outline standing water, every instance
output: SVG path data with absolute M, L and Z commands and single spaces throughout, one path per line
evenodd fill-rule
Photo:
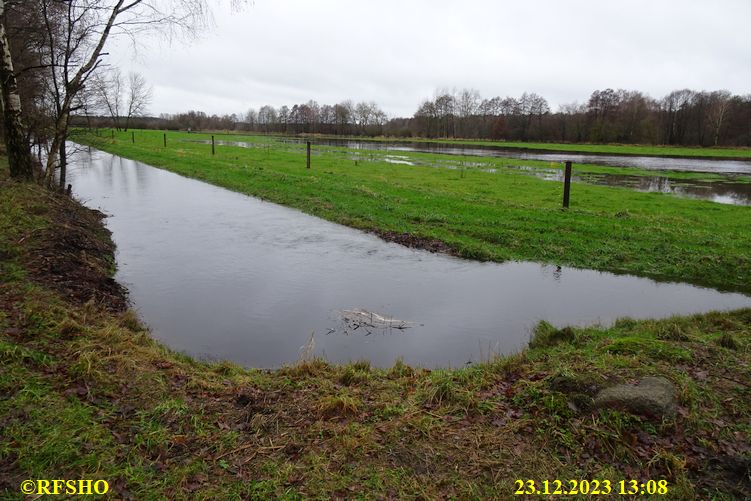
M 107 225 L 117 246 L 118 280 L 130 290 L 132 303 L 152 330 L 155 337 L 172 348 L 201 358 L 230 360 L 246 366 L 270 368 L 296 361 L 313 333 L 315 352 L 333 362 L 366 359 L 379 366 L 389 366 L 398 358 L 423 367 L 460 366 L 495 353 L 513 353 L 526 346 L 533 326 L 542 319 L 559 326 L 609 323 L 619 317 L 647 318 L 751 306 L 751 297 L 682 284 L 662 283 L 642 278 L 523 262 L 481 263 L 410 249 L 291 209 L 193 180 L 137 162 L 94 150 L 75 154 L 68 171 L 77 199 L 108 214 Z M 343 320 L 341 311 L 362 309 L 382 316 L 387 322 L 360 323 Z M 389 322 L 392 318 L 409 323 Z
M 751 205 L 751 161 L 704 158 L 680 158 L 637 156 L 533 152 L 495 147 L 462 147 L 440 143 L 419 143 L 363 141 L 340 139 L 317 139 L 314 153 L 324 152 L 345 155 L 351 159 L 376 160 L 394 164 L 419 165 L 457 169 L 467 166 L 477 167 L 486 172 L 496 172 L 502 165 L 489 167 L 481 162 L 465 162 L 465 157 L 499 157 L 512 159 L 543 160 L 553 163 L 569 161 L 580 164 L 641 168 L 654 171 L 655 175 L 643 175 L 583 172 L 573 177 L 573 181 L 599 185 L 625 187 L 639 191 L 668 193 L 684 197 L 709 200 L 719 203 L 738 205 Z M 562 181 L 562 170 L 506 164 L 506 168 L 512 169 L 547 180 Z M 683 179 L 679 177 L 671 177 L 670 171 L 690 171 L 710 174 L 721 178 L 710 180 Z M 218 140 L 215 144 L 247 148 L 268 148 L 268 143 Z M 444 155 L 442 159 L 426 159 L 405 155 L 410 152 L 437 153 Z M 295 145 L 304 141 L 298 138 L 280 138 L 279 142 Z M 380 150 L 386 153 L 376 156 L 372 155 L 373 150 Z M 211 145 L 211 140 L 190 140 Z
M 722 174 L 751 174 L 751 160 L 724 159 L 693 157 L 689 158 L 681 157 L 603 154 L 592 153 L 558 152 L 511 148 L 499 146 L 461 145 L 447 143 L 425 142 L 411 142 L 363 141 L 347 139 L 315 139 L 316 144 L 356 149 L 432 153 L 450 155 L 508 158 L 527 160 L 539 160 L 551 162 L 560 162 L 571 161 L 575 163 L 619 167 L 631 167 L 649 170 L 665 170 Z M 299 142 L 304 140 L 296 138 L 284 138 L 285 142 Z

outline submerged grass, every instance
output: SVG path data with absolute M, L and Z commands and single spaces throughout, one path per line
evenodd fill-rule
M 251 133 L 255 137 L 260 137 L 267 141 L 273 141 L 277 138 L 297 137 L 302 138 L 343 140 L 347 139 L 357 141 L 400 143 L 433 143 L 475 146 L 487 146 L 501 148 L 555 152 L 561 152 L 639 156 L 660 156 L 682 158 L 713 158 L 738 159 L 742 160 L 751 159 L 751 148 L 747 147 L 704 146 L 681 146 L 613 143 L 609 144 L 589 143 L 561 143 L 452 138 L 434 138 L 381 136 L 371 137 L 316 134 L 299 134 L 295 136 L 277 133 Z M 248 137 L 248 135 L 226 130 L 206 131 L 204 133 L 225 136 L 237 136 Z
M 441 143 L 446 144 L 489 146 L 504 148 L 538 150 L 556 152 L 589 153 L 598 153 L 620 155 L 641 155 L 650 156 L 728 158 L 751 159 L 751 148 L 745 147 L 691 147 L 659 145 L 602 144 L 537 142 L 503 141 L 446 138 L 442 139 L 408 138 L 377 137 L 364 139 L 369 141 Z M 342 139 L 342 136 L 319 136 L 335 139 Z M 363 140 L 363 137 L 351 137 L 355 140 Z
M 110 152 L 241 192 L 293 207 L 332 221 L 373 232 L 402 243 L 448 251 L 467 258 L 498 261 L 526 260 L 644 276 L 747 292 L 751 290 L 751 233 L 746 230 L 751 223 L 750 208 L 679 198 L 659 193 L 640 193 L 625 189 L 576 184 L 572 189 L 570 210 L 561 209 L 561 184 L 551 183 L 506 169 L 491 174 L 477 169 L 463 171 L 391 164 L 374 154 L 371 161 L 358 161 L 328 150 L 315 152 L 312 169 L 306 169 L 304 145 L 281 143 L 265 136 L 244 138 L 259 147 L 218 146 L 214 156 L 209 145 L 196 142 L 211 136 L 198 134 L 170 133 L 167 148 L 163 147 L 161 131 L 135 131 L 136 143 L 131 143 L 131 134 L 118 133 L 112 137 L 82 134 L 75 139 Z

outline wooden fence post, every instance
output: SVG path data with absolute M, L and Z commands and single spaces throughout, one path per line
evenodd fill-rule
M 307 141 L 307 168 L 310 169 L 311 165 L 311 142 L 309 141 Z
M 216 154 L 215 153 L 215 139 L 214 135 L 211 136 L 212 146 L 212 155 Z
M 132 136 L 132 143 L 135 143 L 135 136 L 134 131 L 131 132 Z
M 570 191 L 572 168 L 572 161 L 565 161 L 564 184 L 563 207 L 568 209 L 570 198 Z
M 167 140 L 166 133 L 164 133 L 163 136 L 163 142 L 165 149 L 167 146 Z

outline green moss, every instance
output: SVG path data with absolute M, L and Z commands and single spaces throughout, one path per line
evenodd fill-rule
M 668 361 L 673 362 L 688 361 L 691 357 L 693 353 L 689 350 L 661 340 L 642 337 L 625 336 L 614 340 L 603 348 L 605 352 L 612 354 L 631 356 L 637 357 L 642 356 L 648 358 Z

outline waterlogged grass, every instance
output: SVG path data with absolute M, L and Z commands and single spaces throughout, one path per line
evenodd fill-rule
M 419 152 L 407 152 L 396 150 L 361 150 L 335 146 L 321 145 L 313 145 L 315 152 L 327 151 L 340 153 L 349 157 L 358 156 L 366 160 L 373 161 L 377 159 L 383 160 L 390 157 L 403 157 L 414 164 L 467 170 L 517 168 L 546 169 L 562 170 L 564 163 L 541 160 L 515 159 L 499 157 L 489 157 Z M 602 174 L 640 176 L 647 177 L 663 176 L 678 180 L 709 181 L 731 180 L 735 182 L 751 182 L 751 175 L 737 174 L 733 175 L 669 170 L 652 170 L 626 166 L 622 167 L 575 163 L 575 174 Z M 301 147 L 296 140 L 301 141 L 305 138 L 293 138 L 286 136 L 252 136 L 237 134 L 215 135 L 216 141 L 223 142 L 230 141 L 241 142 L 261 148 L 282 147 L 280 143 L 286 143 L 289 150 Z M 205 137 L 197 141 L 206 141 Z
M 305 168 L 305 145 L 279 143 L 268 137 L 255 137 L 259 147 L 216 146 L 216 155 L 211 155 L 211 146 L 194 141 L 210 139 L 206 134 L 169 133 L 166 149 L 161 131 L 135 131 L 136 142 L 132 143 L 130 133 L 115 134 L 115 138 L 85 134 L 75 137 L 78 141 L 181 174 L 292 207 L 332 221 L 381 234 L 410 236 L 421 241 L 440 241 L 461 257 L 488 260 L 528 260 L 692 283 L 745 292 L 751 291 L 751 231 L 751 209 L 679 198 L 659 193 L 640 193 L 627 189 L 575 184 L 572 189 L 570 210 L 561 210 L 561 184 L 544 181 L 507 168 L 490 174 L 479 169 L 450 169 L 389 164 L 379 155 L 367 153 L 355 159 L 331 150 L 314 151 L 311 170 Z
M 542 322 L 528 351 L 457 370 L 427 370 L 398 363 L 388 369 L 373 368 L 366 360 L 338 367 L 312 357 L 275 371 L 247 370 L 228 363 L 204 364 L 174 353 L 157 344 L 131 311 L 111 311 L 106 303 L 72 301 L 33 277 L 41 242 L 56 234 L 49 230 L 58 212 L 72 206 L 38 188 L 8 182 L 0 169 L 0 424 L 0 498 L 21 500 L 20 483 L 26 479 L 107 479 L 112 499 L 515 499 L 516 480 L 593 479 L 602 480 L 667 480 L 669 493 L 661 499 L 739 499 L 751 493 L 747 475 L 751 416 L 751 309 L 658 321 L 620 320 L 611 328 L 556 328 Z M 597 411 L 590 407 L 596 389 L 648 375 L 664 375 L 677 386 L 679 411 L 674 418 L 653 421 L 617 411 Z M 107 243 L 101 228 L 91 228 L 86 237 Z
M 314 134 L 299 134 L 300 138 L 345 139 L 364 141 L 404 143 L 432 143 L 499 147 L 500 148 L 539 150 L 543 151 L 600 154 L 646 156 L 724 158 L 729 159 L 734 158 L 743 160 L 751 159 L 751 147 L 714 147 L 651 145 L 608 144 L 570 143 L 538 142 L 445 138 L 437 138 L 431 139 L 415 137 L 408 138 L 383 136 L 373 137 Z M 258 134 L 254 137 L 261 137 L 271 141 L 281 138 L 290 137 L 282 134 Z M 208 132 L 223 136 L 249 136 L 227 131 Z
M 544 169 L 562 169 L 562 163 L 542 160 L 534 160 L 452 155 L 418 152 L 406 152 L 395 150 L 354 150 L 343 147 L 323 145 L 314 145 L 315 151 L 337 151 L 341 153 L 357 154 L 368 159 L 383 158 L 389 155 L 402 155 L 418 164 L 469 169 L 499 169 L 509 167 L 526 167 Z M 627 166 L 622 167 L 575 163 L 575 173 L 582 173 L 625 175 L 651 177 L 664 176 L 674 179 L 705 181 L 714 181 L 731 179 L 735 182 L 751 182 L 751 175 L 733 175 L 667 170 L 650 170 Z M 289 149 L 302 147 L 296 142 L 306 140 L 305 136 L 252 135 L 223 132 L 215 134 L 216 141 L 236 141 L 262 148 L 280 146 L 280 142 L 289 144 Z M 446 143 L 436 140 L 404 140 L 385 138 L 372 138 L 350 137 L 355 141 L 390 142 L 433 142 Z M 198 140 L 194 134 L 188 139 L 179 133 L 169 132 L 171 138 L 175 135 L 181 140 L 205 141 L 210 137 L 210 133 L 203 134 Z M 495 144 L 506 144 L 529 145 L 533 143 L 485 143 L 472 140 L 457 140 L 457 144 L 476 144 L 480 145 Z M 308 139 L 348 139 L 341 136 L 325 136 L 311 135 Z M 751 149 L 741 149 L 740 151 L 748 152 L 751 159 Z M 111 134 L 110 130 L 102 130 L 100 134 Z M 556 146 L 548 143 L 534 143 L 541 145 Z M 685 148 L 689 150 L 702 150 L 695 148 Z M 572 151 L 565 148 L 559 151 Z M 683 155 L 688 157 L 702 155 Z M 561 144 L 569 147 L 576 146 Z M 649 155 L 645 152 L 640 154 Z
M 351 137 L 355 140 L 367 140 L 387 142 L 418 142 L 484 146 L 493 146 L 502 148 L 527 149 L 560 152 L 625 155 L 684 157 L 726 158 L 751 159 L 751 148 L 745 147 L 694 147 L 651 145 L 603 144 L 568 143 L 497 141 L 447 138 L 446 139 L 402 138 L 379 137 L 373 138 Z M 333 138 L 342 138 L 342 136 L 329 136 Z

